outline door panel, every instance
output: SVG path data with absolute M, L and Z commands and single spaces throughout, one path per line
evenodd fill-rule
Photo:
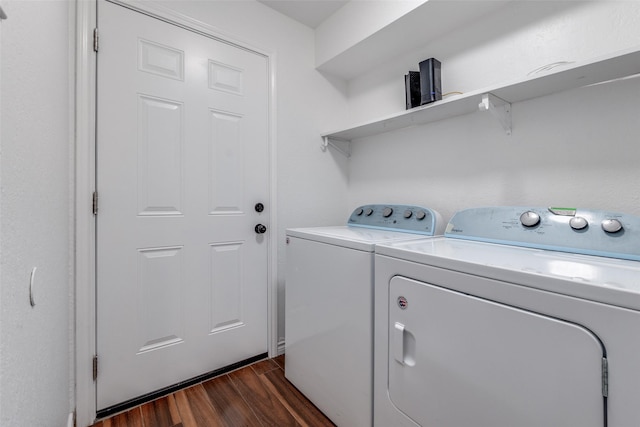
M 388 390 L 390 399 L 399 410 L 423 427 L 484 427 L 507 426 L 529 427 L 604 426 L 604 399 L 602 393 L 602 361 L 604 350 L 599 339 L 581 326 L 402 277 L 397 276 L 391 279 L 389 291 L 389 335 Z
M 138 250 L 138 270 L 137 297 L 138 305 L 137 310 L 140 336 L 139 341 L 142 345 L 138 351 L 140 353 L 158 349 L 162 347 L 182 342 L 184 335 L 184 302 L 179 288 L 174 284 L 183 282 L 183 247 L 166 247 L 164 248 L 150 248 Z
M 138 173 L 138 215 L 179 215 L 183 213 L 182 209 L 184 194 L 184 177 L 183 173 L 184 161 L 184 140 L 183 135 L 184 109 L 182 103 L 142 95 L 138 95 L 138 161 L 137 169 Z
M 241 133 L 244 126 L 241 116 L 221 111 L 211 111 L 210 119 L 213 136 L 209 148 L 209 170 L 211 174 L 209 198 L 209 213 L 214 214 L 226 214 L 233 213 L 238 214 L 242 213 L 242 201 L 244 197 L 243 174 L 242 164 L 244 148 Z
M 265 57 L 107 2 L 99 2 L 100 51 L 98 55 L 97 187 L 101 202 L 97 222 L 97 341 L 100 369 L 97 385 L 98 409 L 103 409 L 262 353 L 267 352 L 267 236 L 254 233 L 255 223 L 269 223 L 268 209 L 258 214 L 252 206 L 268 199 L 268 65 Z

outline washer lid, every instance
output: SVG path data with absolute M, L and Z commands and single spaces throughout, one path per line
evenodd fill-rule
M 640 262 L 586 255 L 576 254 L 440 237 L 403 242 L 385 243 L 375 247 L 376 254 L 475 275 L 585 299 L 640 310 Z
M 286 230 L 287 236 L 300 238 L 369 252 L 374 252 L 374 245 L 382 243 L 388 243 L 396 241 L 403 241 L 420 238 L 424 239 L 423 235 L 409 233 L 358 227 L 342 226 L 329 227 L 295 228 Z

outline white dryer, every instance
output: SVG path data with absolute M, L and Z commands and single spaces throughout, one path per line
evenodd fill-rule
M 372 426 L 373 374 L 373 302 L 374 244 L 420 238 L 442 232 L 445 226 L 437 212 L 424 207 L 401 205 L 367 205 L 355 209 L 348 219 L 347 226 L 287 229 L 287 240 L 285 318 L 286 360 L 285 377 L 337 425 L 343 427 L 368 427 Z
M 451 218 L 444 237 L 376 245 L 374 425 L 378 427 L 422 426 L 427 427 L 627 427 L 640 425 L 640 257 L 640 218 L 617 213 L 555 208 L 494 207 L 460 211 Z

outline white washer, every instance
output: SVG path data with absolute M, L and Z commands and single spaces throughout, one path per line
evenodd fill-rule
M 608 212 L 552 208 L 499 207 L 464 210 L 453 215 L 444 237 L 376 246 L 374 426 L 383 427 L 418 426 L 427 427 L 592 427 L 628 427 L 640 424 L 640 218 Z
M 443 232 L 444 225 L 437 212 L 424 207 L 401 205 L 366 205 L 353 210 L 346 226 L 287 229 L 286 303 L 285 314 L 286 363 L 285 375 L 300 391 L 337 425 L 343 427 L 372 427 L 373 359 L 373 298 L 374 244 L 420 238 Z

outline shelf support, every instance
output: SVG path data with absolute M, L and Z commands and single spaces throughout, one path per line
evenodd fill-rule
M 323 136 L 323 142 L 321 146 L 322 151 L 326 151 L 328 146 L 332 147 L 342 154 L 347 158 L 351 156 L 351 141 L 342 139 L 335 138 L 331 138 L 327 136 Z
M 511 135 L 512 130 L 511 105 L 512 104 L 490 93 L 486 93 L 482 95 L 482 100 L 479 106 L 479 111 L 489 111 L 501 124 L 507 135 Z

